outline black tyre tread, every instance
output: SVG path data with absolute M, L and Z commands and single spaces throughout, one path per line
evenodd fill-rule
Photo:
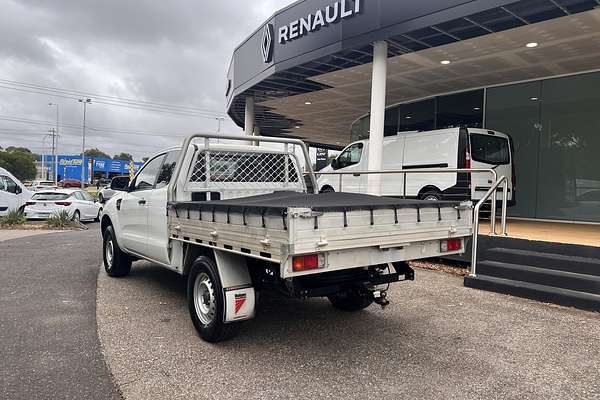
M 105 270 L 107 274 L 112 277 L 120 277 L 128 275 L 130 273 L 132 262 L 132 258 L 121 250 L 116 240 L 113 227 L 109 225 L 103 233 L 103 246 L 102 251 Z M 113 264 L 112 269 L 107 265 L 105 247 L 109 234 L 113 241 Z
M 327 296 L 332 305 L 339 310 L 351 312 L 363 310 L 369 306 L 373 303 L 373 299 L 367 297 L 361 296 L 359 292 L 355 291 L 348 292 L 342 292 Z
M 206 256 L 200 256 L 193 263 L 188 276 L 187 291 L 187 295 L 188 307 L 192 321 L 200 337 L 206 341 L 214 343 L 225 341 L 232 338 L 238 333 L 241 323 L 238 322 L 226 323 L 224 321 L 225 306 L 222 294 L 223 290 L 216 265 L 212 259 Z M 217 306 L 217 315 L 214 321 L 208 326 L 203 325 L 196 315 L 193 296 L 195 278 L 201 271 L 205 272 L 209 275 L 215 286 Z
M 441 192 L 435 190 L 431 190 L 421 194 L 420 198 L 422 199 L 426 199 L 429 196 L 434 196 L 439 200 L 443 199 L 442 198 L 442 196 Z

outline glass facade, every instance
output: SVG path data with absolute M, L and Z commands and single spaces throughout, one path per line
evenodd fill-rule
M 516 172 L 516 206 L 509 208 L 509 215 L 519 217 L 594 222 L 600 222 L 600 89 L 600 73 L 584 74 L 489 88 L 485 90 L 478 90 L 438 97 L 392 107 L 386 111 L 385 135 L 390 136 L 397 132 L 438 129 L 455 126 L 483 127 L 510 134 L 514 142 L 514 156 Z M 369 133 L 369 121 L 368 116 L 354 122 L 351 132 L 351 141 L 368 138 Z

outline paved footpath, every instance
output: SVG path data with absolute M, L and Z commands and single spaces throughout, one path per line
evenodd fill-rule
M 100 242 L 98 224 L 89 224 L 90 230 L 30 236 L 0 242 L 0 341 L 2 348 L 0 366 L 0 399 L 120 399 L 101 354 L 96 325 L 96 280 L 100 250 Z

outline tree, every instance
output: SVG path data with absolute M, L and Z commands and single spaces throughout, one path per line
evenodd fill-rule
M 116 160 L 133 161 L 133 157 L 131 154 L 122 152 L 120 154 L 113 156 L 113 159 Z
M 0 167 L 4 168 L 13 174 L 17 178 L 20 180 L 30 180 L 35 179 L 37 172 L 35 164 L 35 156 L 28 149 L 20 148 L 16 148 L 11 146 L 5 151 L 0 151 Z
M 85 150 L 85 155 L 86 157 L 95 158 L 106 158 L 111 159 L 110 155 L 102 151 L 97 148 L 91 148 L 93 149 L 89 149 Z

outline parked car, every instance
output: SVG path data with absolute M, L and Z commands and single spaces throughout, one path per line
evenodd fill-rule
M 63 189 L 37 191 L 25 205 L 25 217 L 28 219 L 46 219 L 62 210 L 67 210 L 74 221 L 86 221 L 99 220 L 100 214 L 102 210 L 102 205 L 94 200 L 90 194 L 83 190 Z
M 109 178 L 100 178 L 96 181 L 98 182 L 100 187 L 105 187 L 110 185 L 111 179 Z
M 428 131 L 399 133 L 398 135 L 384 138 L 383 153 L 383 170 L 443 168 L 494 169 L 499 177 L 505 175 L 508 180 L 508 192 L 509 206 L 515 203 L 515 175 L 512 139 L 509 135 L 491 130 L 462 127 Z M 480 200 L 492 184 L 490 174 L 481 173 L 435 173 L 411 174 L 382 174 L 382 196 L 398 197 L 406 195 L 407 198 L 427 200 Z M 319 172 L 339 172 L 368 171 L 369 140 L 362 140 L 350 144 L 325 168 Z M 342 182 L 342 191 L 348 192 L 367 193 L 367 175 L 363 174 L 343 175 Z M 340 175 L 323 175 L 318 179 L 319 191 L 324 192 L 339 191 Z M 500 191 L 497 196 L 501 200 Z
M 129 177 L 125 175 L 123 176 L 117 176 L 112 179 L 109 183 L 109 185 L 100 190 L 98 194 L 98 200 L 102 203 L 106 202 L 108 200 L 112 197 L 113 197 L 117 190 L 112 188 L 111 185 L 112 181 L 116 179 L 117 180 L 129 179 Z
M 10 209 L 19 209 L 23 208 L 25 204 L 32 196 L 33 192 L 26 188 L 20 181 L 4 168 L 0 168 L 0 216 L 3 216 L 7 214 Z
M 80 180 L 72 179 L 63 179 L 59 184 L 60 187 L 67 188 L 80 188 L 81 186 L 81 182 Z
M 56 184 L 55 186 L 53 181 L 43 180 L 36 180 L 31 183 L 30 188 L 33 191 L 37 191 L 49 189 L 54 189 L 59 188 Z

